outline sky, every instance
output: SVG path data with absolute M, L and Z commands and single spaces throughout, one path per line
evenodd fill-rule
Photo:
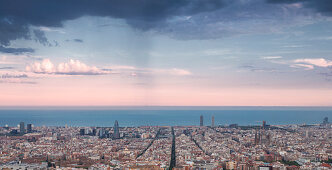
M 0 106 L 332 106 L 332 1 L 328 0 L 168 0 L 163 1 L 149 0 L 16 0 L 0 0 Z

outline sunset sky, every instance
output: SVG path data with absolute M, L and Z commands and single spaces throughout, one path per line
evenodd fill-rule
M 0 0 L 0 106 L 94 106 L 133 105 L 144 106 L 161 105 L 228 106 L 332 106 L 332 1 L 328 0 L 172 0 L 165 1 L 147 0 L 25 0 Z

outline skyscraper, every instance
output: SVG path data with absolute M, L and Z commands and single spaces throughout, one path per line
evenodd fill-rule
M 119 127 L 118 122 L 119 121 L 115 120 L 114 127 L 114 136 L 112 136 L 116 139 L 119 139 L 120 138 Z
M 24 122 L 20 122 L 20 133 L 23 134 L 25 133 L 25 129 Z
M 203 115 L 201 115 L 200 118 L 200 126 L 203 126 Z
M 31 133 L 32 131 L 32 124 L 27 124 L 27 133 Z
M 264 119 L 262 122 L 262 128 L 265 129 L 266 125 L 266 121 Z
M 211 123 L 211 127 L 214 127 L 215 123 L 215 119 L 213 115 L 212 116 Z

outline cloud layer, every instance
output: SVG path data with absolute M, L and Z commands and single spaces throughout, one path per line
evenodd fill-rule
M 313 66 L 320 67 L 331 67 L 332 65 L 332 61 L 327 60 L 323 58 L 309 58 L 305 59 L 298 59 L 294 60 L 294 63 L 299 63 L 294 65 L 297 66 L 301 66 L 306 67 L 312 69 L 315 67 Z
M 298 4 L 302 5 L 307 8 L 311 8 L 323 14 L 328 15 L 332 15 L 332 1 L 330 0 L 267 0 L 267 2 L 274 3 L 279 3 L 294 4 Z
M 85 16 L 97 16 L 123 19 L 133 28 L 145 31 L 149 30 L 168 35 L 171 37 L 179 39 L 213 39 L 238 34 L 253 33 L 275 31 L 283 27 L 301 23 L 311 18 L 310 13 L 304 8 L 313 9 L 324 14 L 330 15 L 332 10 L 331 1 L 327 0 L 305 0 L 301 1 L 297 0 L 247 0 L 243 1 L 225 0 L 169 0 L 165 1 L 147 0 L 137 0 L 133 1 L 129 0 L 53 0 L 0 0 L 0 46 L 10 46 L 10 41 L 18 39 L 34 39 L 44 45 L 50 45 L 45 36 L 44 32 L 55 31 L 60 31 L 55 27 L 62 27 L 64 21 L 73 20 Z M 298 5 L 291 5 L 296 2 Z
M 26 71 L 31 73 L 42 74 L 65 75 L 101 75 L 114 73 L 123 74 L 127 74 L 132 76 L 153 75 L 157 75 L 180 76 L 189 76 L 193 74 L 188 70 L 177 68 L 164 69 L 150 68 L 138 68 L 131 66 L 114 66 L 107 68 L 99 68 L 95 66 L 90 66 L 78 60 L 71 59 L 67 62 L 55 64 L 49 59 L 44 59 L 40 62 L 35 62 L 27 66 L 26 67 Z
M 10 69 L 8 71 L 7 69 L 1 70 L 0 68 L 0 83 L 9 83 L 26 84 L 33 84 L 37 83 L 33 81 L 29 75 L 23 72 L 18 71 L 14 71 Z
M 314 66 L 313 65 L 305 64 L 293 64 L 291 65 L 290 66 L 290 67 L 297 68 L 304 68 L 306 70 L 310 70 L 314 69 Z
M 17 54 L 15 55 L 26 53 L 31 53 L 35 51 L 34 49 L 30 48 L 13 48 L 0 46 L 0 52 L 6 53 Z
M 284 57 L 281 56 L 266 56 L 262 57 L 262 59 L 271 60 L 276 59 L 280 59 Z
M 185 69 L 177 68 L 163 68 L 165 69 L 159 68 L 139 68 L 132 66 L 118 65 L 120 66 L 113 66 L 107 69 L 102 69 L 105 70 L 112 70 L 113 73 L 117 73 L 128 74 L 132 76 L 154 75 L 158 75 L 177 76 L 190 76 L 194 74 L 190 71 Z
M 44 74 L 54 74 L 75 75 L 96 75 L 105 74 L 109 73 L 109 71 L 105 71 L 98 68 L 94 66 L 89 66 L 77 60 L 70 59 L 69 62 L 65 63 L 61 63 L 57 65 L 53 64 L 49 59 L 45 59 L 41 62 L 35 62 L 32 64 L 28 66 L 26 66 L 26 71 L 35 73 Z
M 27 0 L 23 1 L 19 0 L 0 0 L 0 45 L 7 46 L 9 45 L 11 40 L 23 38 L 24 39 L 31 39 L 32 35 L 29 27 L 34 26 L 43 28 L 48 27 L 61 27 L 64 21 L 71 20 L 84 16 L 96 16 L 118 18 L 124 19 L 132 26 L 142 29 L 148 29 L 157 25 L 172 16 L 192 15 L 203 12 L 213 11 L 222 8 L 225 4 L 224 0 L 208 0 L 204 1 L 196 0 L 170 0 L 166 1 L 144 0 L 138 0 L 134 1 L 128 0 L 54 0 Z M 46 43 L 44 38 L 44 34 L 37 29 L 32 32 L 35 34 L 35 38 L 42 43 Z

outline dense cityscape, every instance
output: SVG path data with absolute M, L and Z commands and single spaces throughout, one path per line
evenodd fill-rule
M 48 127 L 44 126 L 38 127 L 22 122 L 16 127 L 5 126 L 0 128 L 0 169 L 123 169 L 172 169 L 176 170 L 203 169 L 237 169 L 241 170 L 272 169 L 280 170 L 289 169 L 332 169 L 332 137 L 331 124 L 326 116 L 321 124 L 309 125 L 268 125 L 266 121 L 262 121 L 260 126 L 240 126 L 236 124 L 225 126 L 216 126 L 212 117 L 212 122 L 208 126 L 204 125 L 203 116 L 200 116 L 199 126 L 152 126 L 130 127 L 120 127 L 116 120 L 113 127 Z

